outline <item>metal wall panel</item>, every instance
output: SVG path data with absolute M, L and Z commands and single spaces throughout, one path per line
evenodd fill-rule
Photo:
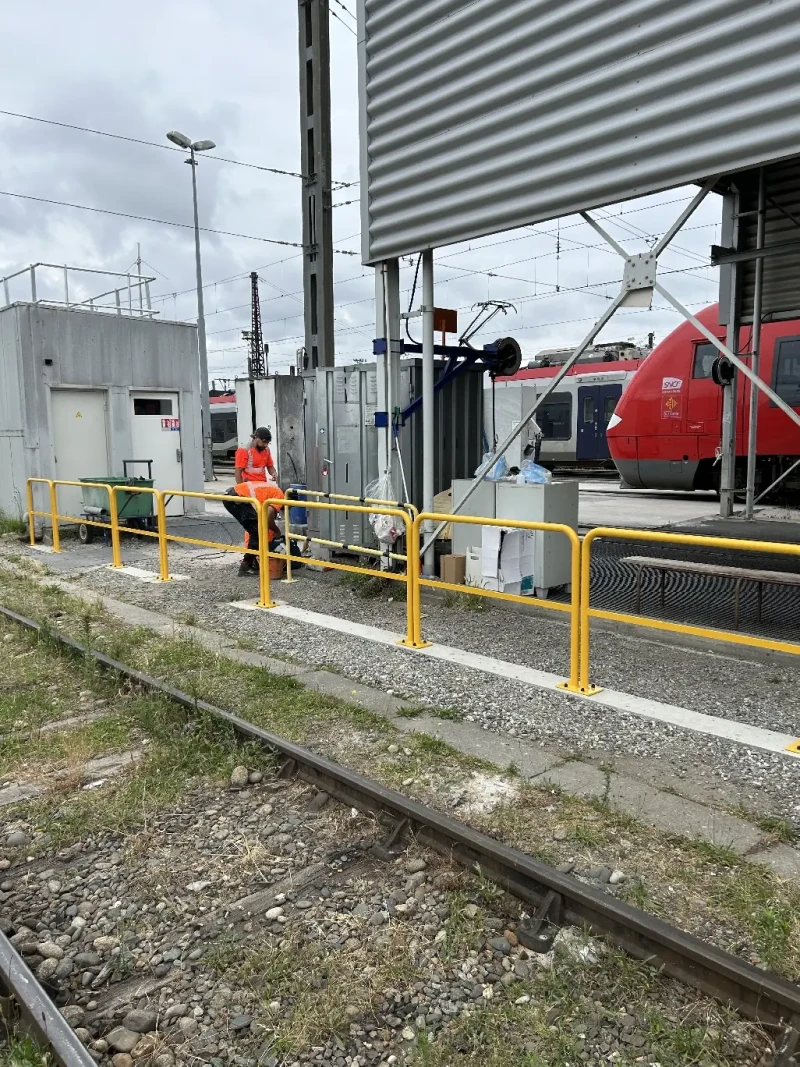
M 375 363 L 323 369 L 302 376 L 306 405 L 307 479 L 310 490 L 358 496 L 379 476 L 377 432 L 373 424 L 377 401 L 377 377 Z M 435 396 L 435 493 L 449 488 L 455 479 L 471 476 L 479 465 L 483 454 L 483 369 L 473 365 Z M 365 514 L 310 511 L 309 532 L 338 543 L 374 545 L 375 540 Z M 422 510 L 422 416 L 418 411 L 400 432 L 399 441 L 411 502 Z M 404 407 L 421 394 L 422 359 L 418 357 L 401 360 L 399 406 Z M 437 376 L 445 368 L 445 360 L 436 360 Z
M 793 250 L 764 260 L 762 300 L 763 320 L 788 319 L 800 316 L 800 290 L 797 283 L 800 278 L 800 165 L 795 161 L 777 164 L 765 169 L 767 205 L 765 224 L 765 246 L 796 244 Z M 740 202 L 740 249 L 745 250 L 756 249 L 757 243 L 758 170 L 736 178 L 741 191 Z M 744 325 L 752 322 L 755 285 L 755 260 L 749 260 L 741 264 L 740 320 Z
M 363 259 L 373 262 L 623 200 L 800 153 L 800 81 L 796 73 L 800 28 L 800 0 L 423 0 L 359 0 L 359 28 Z

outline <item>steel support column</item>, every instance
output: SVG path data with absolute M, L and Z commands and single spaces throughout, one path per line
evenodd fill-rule
M 423 510 L 430 513 L 434 511 L 435 477 L 435 414 L 434 403 L 435 370 L 434 361 L 434 267 L 433 250 L 422 252 L 422 403 L 423 431 Z M 433 576 L 435 569 L 435 555 L 434 542 L 428 541 L 424 556 L 424 573 L 428 576 Z
M 375 266 L 375 337 L 385 342 L 384 351 L 376 356 L 376 377 L 377 411 L 390 413 L 388 397 L 388 367 L 390 358 L 386 308 L 386 264 L 382 262 Z M 378 455 L 378 468 L 381 473 L 389 473 L 391 438 L 391 418 L 386 427 L 377 427 Z
M 394 426 L 394 414 L 400 405 L 400 365 L 402 353 L 402 334 L 400 302 L 400 266 L 397 258 L 387 261 L 384 281 L 385 289 L 386 322 L 387 336 L 386 393 L 387 410 L 391 427 L 388 446 L 389 452 L 388 459 L 395 499 L 399 500 L 407 496 L 404 490 L 404 480 L 401 473 L 401 460 L 398 441 Z
M 329 0 L 299 0 L 300 112 L 301 131 L 303 251 L 304 269 L 305 341 L 309 369 L 334 366 L 334 314 L 331 168 L 331 141 Z
M 739 375 L 735 372 L 732 381 L 722 389 L 722 415 L 720 449 L 720 517 L 730 517 L 734 510 L 736 479 L 736 461 L 738 421 L 738 397 Z M 732 262 L 721 268 L 720 287 L 720 300 L 721 320 L 726 326 L 726 347 L 738 355 L 740 330 L 740 304 L 739 297 L 741 273 L 738 263 Z M 740 195 L 735 186 L 731 191 L 725 194 L 726 205 L 723 214 L 722 241 L 729 247 L 739 250 L 740 234 Z
M 750 391 L 746 502 L 745 517 L 751 520 L 754 516 L 757 457 L 757 439 L 759 391 L 751 385 Z M 755 262 L 751 360 L 751 369 L 758 377 L 760 368 L 764 258 L 760 256 Z M 757 235 L 756 246 L 758 251 L 764 247 L 766 226 L 766 170 L 762 166 L 759 171 Z

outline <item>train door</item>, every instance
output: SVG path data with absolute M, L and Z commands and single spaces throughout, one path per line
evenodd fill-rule
M 606 384 L 580 387 L 578 392 L 577 446 L 576 451 L 578 461 L 603 461 L 611 459 L 606 437 L 606 430 L 622 392 L 622 384 Z

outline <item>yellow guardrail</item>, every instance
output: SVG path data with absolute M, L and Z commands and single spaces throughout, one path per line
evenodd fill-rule
M 570 613 L 570 658 L 569 677 L 560 687 L 572 692 L 579 692 L 580 610 L 581 540 L 571 527 L 561 524 L 553 524 L 506 519 L 492 519 L 454 514 L 448 516 L 432 513 L 421 513 L 415 518 L 413 529 L 415 533 L 413 552 L 410 546 L 408 552 L 409 560 L 417 559 L 417 585 L 515 603 L 531 604 L 548 609 Z M 536 532 L 558 533 L 568 538 L 571 550 L 571 594 L 569 603 L 563 603 L 472 586 L 451 584 L 435 579 L 421 577 L 419 563 L 420 531 L 424 523 L 438 524 L 443 521 L 480 526 L 490 526 Z M 419 628 L 417 632 L 418 642 L 423 642 Z M 418 627 L 422 626 L 418 616 Z
M 35 545 L 35 518 L 50 519 L 54 552 L 61 552 L 60 523 L 83 524 L 110 532 L 113 568 L 122 568 L 121 530 L 158 540 L 160 581 L 171 581 L 168 546 L 171 542 L 254 556 L 259 559 L 259 608 L 275 608 L 271 590 L 270 561 L 276 559 L 286 564 L 286 581 L 292 581 L 292 564 L 379 577 L 406 585 L 406 634 L 400 644 L 416 649 L 428 645 L 421 631 L 421 589 L 425 587 L 539 607 L 570 614 L 569 676 L 559 687 L 588 697 L 602 691 L 590 681 L 591 619 L 603 619 L 758 648 L 800 655 L 800 644 L 617 611 L 592 608 L 590 602 L 592 546 L 598 538 L 691 546 L 800 557 L 800 545 L 598 526 L 582 539 L 567 525 L 419 512 L 413 505 L 389 506 L 383 501 L 337 496 L 341 503 L 331 502 L 334 495 L 303 491 L 303 497 L 282 497 L 262 502 L 236 495 L 177 490 L 169 491 L 130 485 L 121 486 L 57 479 L 29 478 L 26 485 L 30 542 Z M 468 585 L 456 585 L 422 576 L 420 551 L 422 524 L 445 522 L 565 535 L 571 546 L 571 592 L 568 604 Z M 405 554 L 355 545 L 346 548 L 372 558 L 387 558 L 406 567 L 402 570 L 383 570 L 297 555 L 293 551 L 293 543 L 310 541 L 334 548 L 344 547 L 337 542 L 291 533 L 288 509 L 293 506 L 346 513 L 387 515 L 402 523 L 406 544 Z M 230 503 L 246 503 L 257 511 L 259 546 L 258 550 L 169 532 L 165 501 L 173 497 Z M 59 486 L 87 487 L 108 493 L 108 519 L 60 514 L 58 503 Z M 118 493 L 147 493 L 154 497 L 156 528 L 149 530 L 124 526 L 119 514 Z M 286 553 L 271 552 L 268 536 L 267 508 L 284 512 Z M 50 509 L 36 510 L 34 486 L 45 485 Z
M 730 538 L 614 528 L 598 527 L 589 532 L 583 539 L 581 566 L 581 621 L 580 625 L 581 645 L 581 661 L 580 692 L 590 696 L 600 691 L 589 679 L 590 654 L 590 619 L 595 618 L 621 622 L 658 630 L 675 632 L 720 641 L 800 655 L 800 644 L 756 637 L 738 632 L 680 623 L 627 613 L 590 608 L 590 595 L 592 544 L 599 538 L 728 549 L 753 553 L 762 552 L 798 557 L 800 553 L 800 546 L 775 542 L 764 542 Z

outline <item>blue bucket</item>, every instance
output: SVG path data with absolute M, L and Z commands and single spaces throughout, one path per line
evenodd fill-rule
M 307 508 L 299 506 L 295 506 L 289 508 L 289 517 L 291 525 L 306 526 L 308 522 L 307 512 Z M 292 484 L 289 488 L 293 498 L 301 500 L 306 499 L 303 492 L 307 490 L 307 485 L 303 484 Z

